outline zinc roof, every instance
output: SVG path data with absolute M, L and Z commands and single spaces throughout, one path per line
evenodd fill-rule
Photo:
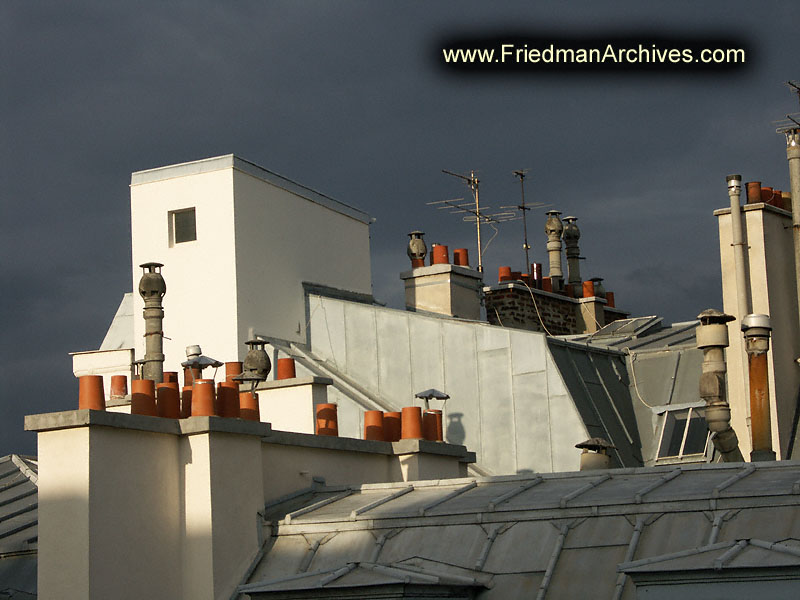
M 344 576 L 369 571 L 374 584 L 375 565 L 395 569 L 412 569 L 445 582 L 458 577 L 474 582 L 478 598 L 551 597 L 634 598 L 633 584 L 617 568 L 622 564 L 639 567 L 641 561 L 702 548 L 712 551 L 750 539 L 800 549 L 800 462 L 689 465 L 561 473 L 321 488 L 265 508 L 269 531 L 263 553 L 238 591 L 262 598 L 289 585 L 294 590 L 350 585 Z

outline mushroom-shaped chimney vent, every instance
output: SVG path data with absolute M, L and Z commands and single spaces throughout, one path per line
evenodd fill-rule
M 572 242 L 577 243 L 580 237 L 580 231 L 577 225 L 576 226 L 577 217 L 571 216 L 563 217 L 563 221 L 565 224 L 563 230 L 563 238 L 568 245 Z
M 560 239 L 564 229 L 564 227 L 559 216 L 562 212 L 555 210 L 551 210 L 546 213 L 548 217 L 545 224 L 545 232 L 548 237 L 552 236 L 556 239 Z
M 243 362 L 242 374 L 233 377 L 233 380 L 241 382 L 250 382 L 254 390 L 258 383 L 267 379 L 271 369 L 271 362 L 264 348 L 266 341 L 257 339 L 253 339 L 245 342 L 250 348 Z
M 575 445 L 576 448 L 605 453 L 610 449 L 615 449 L 615 446 L 603 438 L 598 437 L 594 437 Z
M 163 264 L 155 262 L 150 262 L 139 265 L 144 271 L 139 283 L 139 292 L 144 300 L 155 299 L 160 300 L 166 294 L 166 285 L 163 277 L 160 271 Z
M 408 233 L 410 238 L 407 249 L 407 253 L 412 262 L 412 266 L 424 266 L 424 260 L 427 254 L 427 247 L 423 238 L 424 232 L 417 230 Z
M 716 309 L 707 309 L 701 312 L 697 317 L 700 321 L 702 325 L 725 324 L 736 319 L 735 317 L 724 313 Z

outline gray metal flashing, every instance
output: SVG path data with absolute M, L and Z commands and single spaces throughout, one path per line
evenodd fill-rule
M 673 470 L 659 479 L 653 482 L 636 493 L 634 497 L 634 502 L 638 504 L 642 503 L 644 496 L 677 477 L 682 473 L 682 468 L 678 468 Z
M 537 596 L 537 600 L 543 600 L 545 597 L 551 581 L 556 564 L 563 549 L 564 544 L 570 528 L 566 523 L 560 527 L 560 534 L 549 560 L 544 576 L 539 588 Z
M 356 208 L 334 199 L 306 186 L 300 184 L 249 161 L 238 157 L 232 154 L 193 161 L 134 172 L 131 176 L 131 186 L 140 185 L 181 177 L 201 174 L 231 168 L 251 176 L 336 212 L 352 218 L 368 225 L 372 220 L 368 214 Z
M 568 502 L 591 490 L 611 478 L 611 474 L 607 472 L 601 476 L 598 480 L 588 482 L 583 486 L 561 497 L 559 501 L 559 508 L 565 508 Z
M 284 519 L 284 523 L 291 524 L 292 520 L 298 517 L 323 507 L 327 505 L 342 499 L 352 494 L 354 491 L 349 489 L 339 494 L 319 501 L 313 504 L 287 514 Z
M 419 516 L 424 516 L 428 511 L 462 494 L 476 487 L 477 483 L 473 481 L 451 492 L 446 495 L 431 502 L 421 507 L 418 512 Z
M 360 515 L 376 507 L 413 491 L 414 487 L 412 484 L 395 492 L 352 510 L 350 516 L 350 520 L 354 520 Z
M 723 490 L 755 472 L 757 465 L 750 462 L 742 471 L 733 475 L 715 487 L 712 492 L 712 498 L 718 498 Z
M 487 506 L 486 510 L 491 511 L 495 510 L 497 506 L 526 491 L 532 487 L 543 482 L 545 480 L 540 476 L 536 476 L 531 480 L 503 494 L 492 499 Z

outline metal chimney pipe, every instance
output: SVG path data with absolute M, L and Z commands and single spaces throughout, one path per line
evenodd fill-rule
M 580 237 L 580 230 L 576 224 L 577 218 L 573 216 L 569 216 L 564 218 L 565 225 L 563 231 L 563 238 L 565 243 L 568 271 L 568 284 L 580 286 L 582 282 L 580 271 L 580 253 L 578 245 L 578 241 Z
M 749 314 L 742 321 L 741 328 L 744 333 L 745 347 L 748 357 L 751 421 L 751 432 L 752 444 L 751 461 L 773 461 L 777 458 L 772 448 L 772 431 L 771 427 L 767 353 L 769 349 L 769 341 L 771 329 L 769 316 L 761 314 Z
M 745 261 L 740 202 L 741 188 L 741 175 L 735 174 L 726 176 L 731 207 L 732 239 L 736 282 L 738 319 L 741 319 L 750 312 L 750 304 L 745 271 Z
M 787 144 L 787 157 L 789 164 L 790 183 L 791 195 L 791 205 L 793 229 L 793 236 L 795 263 L 795 273 L 797 290 L 798 312 L 798 316 L 800 319 L 800 128 L 795 128 L 790 130 L 785 133 Z
M 145 320 L 145 354 L 142 367 L 142 378 L 152 380 L 156 383 L 163 383 L 163 365 L 165 358 L 163 352 L 163 322 L 164 312 L 162 306 L 162 299 L 166 292 L 166 285 L 160 270 L 163 264 L 154 262 L 150 262 L 139 265 L 144 271 L 139 283 L 139 292 L 144 301 L 143 315 Z
M 553 210 L 547 212 L 548 218 L 545 225 L 545 232 L 548 238 L 547 249 L 549 260 L 549 275 L 552 282 L 552 290 L 559 293 L 563 288 L 563 277 L 561 257 L 561 238 L 564 227 L 559 217 L 560 211 Z
M 726 366 L 724 350 L 729 344 L 727 323 L 736 318 L 714 309 L 707 309 L 698 316 L 700 323 L 696 330 L 696 344 L 703 352 L 702 372 L 699 384 L 699 395 L 706 402 L 705 417 L 708 429 L 712 434 L 712 442 L 725 462 L 744 462 L 737 435 L 730 425 L 730 409 L 726 395 Z

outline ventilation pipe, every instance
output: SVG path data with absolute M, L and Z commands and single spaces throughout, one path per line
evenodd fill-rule
M 575 290 L 579 290 L 582 282 L 580 271 L 580 254 L 578 245 L 578 241 L 580 237 L 580 231 L 576 224 L 577 218 L 573 216 L 564 217 L 563 239 L 565 244 L 568 272 L 568 284 L 575 286 Z
M 800 319 L 800 128 L 795 128 L 785 132 L 787 147 L 787 157 L 789 165 L 793 235 L 795 262 L 795 273 L 797 289 L 798 313 Z
M 759 314 L 749 314 L 742 321 L 741 328 L 744 333 L 745 347 L 748 357 L 752 446 L 751 461 L 774 461 L 776 456 L 772 448 L 771 422 L 770 415 L 767 353 L 769 349 L 769 341 L 771 329 L 770 320 L 767 315 Z
M 708 309 L 698 315 L 700 323 L 696 330 L 696 346 L 703 351 L 703 361 L 699 387 L 700 397 L 706 402 L 705 417 L 708 428 L 712 435 L 712 441 L 717 451 L 725 462 L 743 462 L 737 435 L 730 425 L 731 410 L 727 400 L 725 378 L 726 374 L 725 349 L 729 344 L 727 323 L 736 318 L 714 309 Z
M 734 258 L 736 285 L 738 318 L 742 318 L 750 312 L 750 304 L 745 273 L 745 253 L 742 229 L 742 220 L 740 204 L 741 184 L 741 175 L 735 174 L 726 176 L 731 207 L 732 239 Z
M 560 211 L 553 210 L 547 212 L 548 218 L 545 225 L 545 232 L 548 238 L 547 245 L 547 249 L 549 260 L 549 274 L 552 286 L 552 291 L 560 293 L 563 289 L 563 276 L 561 258 L 561 250 L 562 246 L 561 239 L 564 227 L 559 217 Z
M 166 292 L 166 285 L 160 270 L 163 264 L 154 262 L 150 262 L 139 265 L 144 271 L 139 283 L 139 292 L 144 301 L 145 336 L 145 353 L 142 369 L 142 378 L 151 380 L 157 383 L 163 382 L 163 365 L 165 358 L 163 352 L 163 322 L 164 312 L 162 306 L 162 299 Z

